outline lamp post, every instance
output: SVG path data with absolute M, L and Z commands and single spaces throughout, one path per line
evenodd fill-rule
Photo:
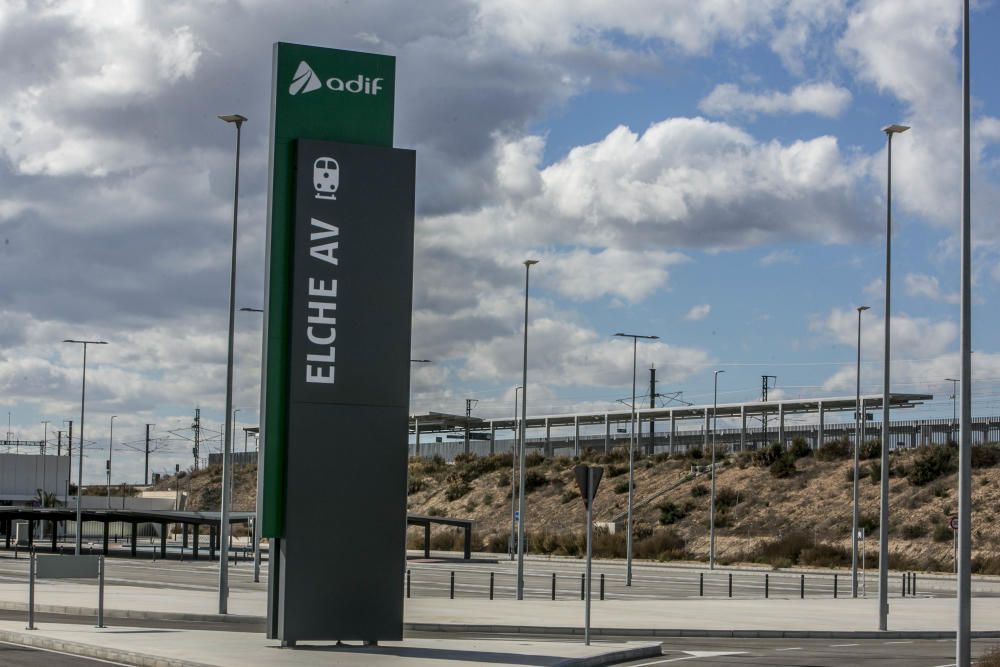
M 84 435 L 85 407 L 86 383 L 86 368 L 87 346 L 91 344 L 100 345 L 106 345 L 107 341 L 93 340 L 86 340 L 64 339 L 63 343 L 83 344 L 82 382 L 81 397 L 81 414 L 79 434 L 80 442 L 80 450 L 78 454 L 78 485 L 76 501 L 76 522 L 75 555 L 81 555 L 82 537 L 82 510 L 81 506 L 82 484 L 82 467 Z
M 716 426 L 718 375 L 726 370 L 714 370 L 714 388 L 712 430 L 711 453 L 711 465 L 712 469 L 711 486 L 710 519 L 710 569 L 714 570 L 715 564 L 715 520 L 716 498 Z
M 43 508 L 46 506 L 45 498 L 46 490 L 46 460 L 47 438 L 47 427 L 50 422 L 46 420 L 41 422 L 43 425 L 43 439 L 40 451 L 43 466 L 42 467 L 42 495 L 41 500 Z
M 254 582 L 259 584 L 260 568 L 260 551 L 259 547 L 260 541 L 259 533 L 260 519 L 259 508 L 257 508 L 255 498 L 255 513 L 253 530 L 254 550 Z M 264 313 L 264 309 L 249 307 L 241 307 L 240 312 Z M 260 458 L 259 446 L 258 445 L 256 460 L 256 475 L 259 484 Z
M 238 114 L 217 116 L 225 122 L 235 124 L 236 128 L 236 144 L 231 255 L 228 344 L 226 394 L 226 422 L 224 431 L 222 490 L 220 528 L 219 614 L 228 614 L 228 561 L 230 528 L 229 521 L 231 498 L 230 490 L 232 473 L 231 464 L 233 372 L 234 358 L 234 341 L 238 206 L 241 126 L 248 118 Z
M 514 539 L 517 522 L 516 519 L 516 483 L 515 483 L 517 467 L 518 445 L 518 407 L 517 398 L 518 392 L 522 390 L 522 386 L 515 387 L 514 406 L 514 443 L 512 451 L 511 500 L 511 526 L 509 550 L 510 561 L 514 559 Z
M 518 532 L 517 549 L 518 562 L 517 569 L 517 600 L 523 600 L 524 584 L 524 551 L 525 521 L 525 447 L 526 410 L 528 318 L 530 267 L 538 263 L 538 260 L 528 259 L 523 262 L 525 269 L 525 297 L 522 369 L 521 420 L 519 426 L 520 442 L 519 457 L 518 512 L 519 519 L 517 528 Z
M 962 230 L 961 235 L 960 378 L 961 402 L 959 435 L 958 506 L 959 523 L 957 539 L 958 545 L 956 663 L 960 667 L 971 664 L 971 572 L 972 490 L 971 457 L 972 453 L 971 410 L 972 373 L 971 358 L 971 291 L 972 287 L 971 204 L 970 47 L 970 0 L 963 1 L 962 61 L 963 105 Z
M 954 440 L 956 425 L 957 427 L 957 384 L 961 380 L 950 378 L 946 378 L 945 380 L 953 383 L 953 390 L 951 398 L 953 402 L 953 418 L 951 428 L 949 435 L 949 439 Z
M 888 602 L 888 562 L 889 554 L 888 545 L 889 495 L 888 491 L 890 420 L 890 329 L 891 307 L 891 220 L 892 202 L 891 198 L 892 166 L 892 139 L 894 134 L 902 133 L 910 129 L 907 125 L 892 124 L 881 129 L 887 136 L 887 205 L 886 214 L 884 324 L 883 381 L 881 457 L 879 552 L 879 630 L 887 630 Z
M 629 473 L 627 507 L 626 546 L 627 556 L 626 579 L 626 586 L 631 586 L 632 579 L 633 525 L 634 448 L 635 444 L 636 400 L 637 339 L 658 340 L 659 336 L 651 335 L 628 334 L 619 332 L 613 335 L 617 337 L 633 338 L 633 362 L 630 440 L 629 441 Z
M 858 594 L 858 541 L 859 507 L 859 454 L 863 441 L 863 431 L 862 426 L 865 416 L 860 398 L 861 358 L 861 323 L 862 313 L 871 308 L 868 306 L 857 306 L 858 318 L 856 384 L 855 444 L 853 456 L 853 470 L 852 497 L 853 501 L 852 522 L 852 597 L 856 598 Z
M 113 444 L 113 425 L 117 415 L 112 415 L 110 419 L 109 450 L 107 464 L 107 487 L 106 491 L 107 499 L 107 508 L 111 509 L 111 495 L 110 491 L 111 477 L 111 467 Z

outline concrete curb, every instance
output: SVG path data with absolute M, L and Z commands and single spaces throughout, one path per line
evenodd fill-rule
M 157 656 L 69 641 L 31 634 L 31 631 L 19 632 L 0 630 L 0 641 L 41 649 L 51 650 L 78 656 L 143 667 L 213 667 L 208 664 Z
M 104 613 L 105 619 L 126 619 L 141 620 L 207 622 L 219 622 L 237 624 L 253 624 L 266 623 L 266 617 L 229 614 L 228 615 L 157 611 L 114 609 L 105 608 Z M 58 614 L 83 617 L 92 616 L 96 621 L 97 613 L 96 608 L 35 604 L 35 613 Z M 23 603 L 7 601 L 0 601 L 0 610 L 13 611 L 23 611 L 27 616 L 27 604 Z
M 662 655 L 661 645 L 657 643 L 647 643 L 633 646 L 623 649 L 585 658 L 573 658 L 557 663 L 554 667 L 601 667 L 631 660 L 658 657 Z
M 591 635 L 602 637 L 627 637 L 631 636 L 647 638 L 700 637 L 725 638 L 789 638 L 812 639 L 955 639 L 955 631 L 920 630 L 916 631 L 863 631 L 809 630 L 739 630 L 638 628 L 591 628 Z M 432 623 L 404 623 L 404 629 L 415 631 L 449 633 L 559 635 L 583 636 L 583 629 L 578 627 L 442 624 Z M 973 639 L 988 638 L 1000 638 L 1000 631 L 973 631 L 971 635 Z

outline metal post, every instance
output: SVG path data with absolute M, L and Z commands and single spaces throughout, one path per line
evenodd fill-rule
M 855 431 L 855 445 L 853 455 L 853 471 L 852 494 L 853 501 L 852 522 L 852 598 L 858 598 L 858 539 L 859 517 L 859 453 L 863 443 L 863 437 L 862 424 L 865 418 L 864 405 L 860 396 L 861 350 L 861 321 L 862 313 L 870 307 L 861 306 L 857 308 L 858 314 L 858 332 L 856 378 Z
M 525 437 L 526 421 L 527 351 L 529 290 L 530 266 L 537 263 L 537 259 L 524 261 L 525 269 L 525 305 L 522 368 L 522 397 L 520 432 L 518 510 L 518 536 L 517 545 L 518 555 L 517 578 L 517 600 L 523 600 L 524 578 L 524 546 L 525 524 L 525 461 L 526 441 Z
M 746 447 L 746 416 L 745 405 L 741 405 L 740 408 L 741 425 L 740 442 L 740 451 L 745 451 Z
M 733 593 L 733 577 L 732 573 L 728 573 L 728 597 L 732 599 Z
M 700 571 L 699 576 L 699 596 L 704 596 L 704 573 Z
M 35 630 L 34 623 L 34 609 L 35 587 L 36 563 L 36 557 L 33 552 L 29 556 L 29 589 L 28 612 L 28 621 L 27 630 Z
M 411 597 L 411 570 L 407 568 L 406 577 L 406 597 L 409 598 Z
M 715 517 L 716 495 L 716 435 L 717 413 L 717 400 L 718 374 L 726 371 L 722 370 L 715 370 L 713 374 L 714 392 L 711 431 L 712 429 L 711 448 L 711 488 L 710 511 L 710 569 L 714 571 L 715 565 Z
M 765 577 L 764 594 L 766 600 L 769 596 L 769 574 L 765 572 Z
M 800 578 L 800 599 L 804 599 L 805 587 L 805 575 L 801 573 Z
M 590 645 L 591 599 L 592 559 L 592 537 L 594 488 L 596 484 L 594 467 L 588 467 L 587 472 L 588 478 L 586 512 L 586 570 L 585 623 L 585 644 Z
M 455 572 L 451 570 L 450 577 L 450 599 L 454 599 L 455 595 Z
M 962 190 L 961 276 L 960 353 L 961 361 L 961 391 L 958 490 L 958 548 L 956 664 L 961 667 L 971 664 L 971 570 L 972 490 L 971 457 L 972 453 L 971 412 L 972 373 L 971 360 L 971 290 L 972 286 L 971 263 L 972 259 L 971 236 L 971 192 L 970 77 L 969 0 L 963 1 L 963 181 Z
M 494 599 L 494 574 L 495 574 L 492 570 L 490 573 L 489 595 L 489 599 L 492 600 Z
M 223 472 L 222 476 L 221 511 L 219 537 L 220 545 L 218 606 L 220 614 L 228 614 L 228 595 L 229 591 L 228 566 L 230 526 L 229 522 L 231 498 L 232 468 L 231 458 L 233 415 L 232 396 L 233 390 L 234 344 L 237 241 L 238 201 L 239 193 L 241 126 L 247 119 L 239 115 L 219 117 L 226 122 L 233 122 L 236 126 L 236 161 L 235 166 L 230 280 L 227 364 L 224 441 L 222 454 Z
M 605 598 L 605 577 L 604 573 L 601 573 L 600 578 L 600 588 L 599 599 L 603 601 Z
M 833 585 L 833 596 L 835 600 L 838 596 L 838 576 L 835 572 L 834 576 Z
M 626 586 L 630 587 L 632 582 L 633 533 L 634 465 L 635 417 L 636 408 L 635 403 L 636 386 L 637 338 L 633 336 L 633 361 L 632 394 L 630 422 L 629 457 L 627 511 L 626 547 L 627 555 Z
M 99 583 L 98 606 L 97 628 L 104 628 L 104 596 L 105 574 L 105 556 L 100 556 L 98 560 L 98 573 Z
M 114 420 L 118 415 L 112 415 L 110 419 L 109 450 L 107 462 L 107 485 L 106 489 L 107 501 L 107 508 L 111 509 L 111 492 L 110 488 L 111 484 L 111 468 L 113 448 L 113 430 Z M 44 477 L 43 479 L 43 487 L 44 485 Z
M 583 573 L 581 573 L 581 585 L 580 592 L 581 598 L 580 596 L 581 601 L 584 601 L 585 597 L 586 579 L 586 575 Z
M 879 594 L 878 617 L 880 630 L 887 630 L 887 619 L 889 611 L 888 597 L 889 521 L 889 465 L 890 409 L 891 396 L 890 392 L 891 322 L 891 239 L 892 231 L 891 220 L 892 136 L 897 132 L 905 131 L 905 127 L 892 125 L 883 129 L 887 136 L 887 190 L 885 266 L 883 378 L 880 501 L 879 551 Z
M 515 387 L 514 406 L 514 417 L 513 428 L 514 426 L 512 457 L 511 480 L 511 527 L 509 543 L 509 557 L 513 562 L 516 549 L 516 535 L 517 519 L 516 506 L 518 494 L 516 481 L 519 443 L 518 442 L 518 410 L 517 395 L 522 387 Z
M 551 600 L 555 601 L 556 597 L 556 573 L 553 571 L 551 581 Z

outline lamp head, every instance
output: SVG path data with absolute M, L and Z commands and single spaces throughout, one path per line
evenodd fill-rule
M 539 263 L 539 260 L 532 259 L 528 259 L 522 263 L 526 266 L 531 266 Z
M 910 126 L 907 126 L 899 124 L 893 124 L 882 128 L 882 131 L 888 135 L 905 132 L 910 129 Z
M 859 306 L 857 309 L 859 313 L 870 309 L 870 307 L 868 306 Z
M 219 115 L 218 118 L 228 123 L 236 123 L 238 127 L 248 120 L 247 118 L 239 114 L 229 114 L 227 115 Z

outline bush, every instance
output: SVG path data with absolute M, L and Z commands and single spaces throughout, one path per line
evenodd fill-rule
M 756 555 L 757 560 L 770 564 L 776 567 L 784 567 L 792 565 L 798 562 L 799 556 L 803 550 L 812 546 L 813 538 L 800 531 L 793 531 L 775 540 L 763 545 Z
M 684 557 L 684 540 L 675 532 L 671 530 L 658 530 L 646 537 L 636 540 L 634 544 L 635 554 L 638 558 L 664 560 L 680 558 Z
M 527 468 L 534 467 L 538 466 L 544 463 L 545 459 L 544 455 L 538 452 L 531 452 L 525 454 L 525 465 Z
M 780 479 L 789 477 L 797 471 L 794 457 L 790 454 L 786 454 L 781 457 L 772 463 L 769 469 L 771 475 L 776 478 Z
M 445 497 L 447 501 L 452 502 L 461 498 L 471 491 L 471 486 L 466 482 L 459 480 L 457 480 L 448 485 L 445 491 Z
M 859 527 L 864 529 L 866 535 L 871 535 L 877 531 L 879 527 L 879 518 L 878 514 L 870 515 L 863 514 L 859 516 Z
M 442 508 L 436 506 L 432 506 L 426 512 L 427 516 L 434 517 L 439 516 L 443 516 L 446 514 Z
M 835 567 L 849 565 L 851 562 L 851 553 L 849 549 L 841 548 L 825 544 L 820 544 L 813 547 L 804 548 L 799 555 L 798 564 L 802 565 L 818 567 Z
M 798 437 L 794 437 L 789 452 L 794 459 L 802 458 L 811 455 L 812 451 L 805 439 Z
M 494 501 L 494 496 L 490 493 L 486 493 L 483 497 L 483 504 L 487 506 L 491 506 Z
M 913 461 L 913 465 L 907 478 L 914 486 L 922 486 L 941 477 L 953 473 L 957 468 L 957 447 L 948 445 L 944 446 L 936 446 L 922 447 Z
M 709 489 L 706 485 L 702 484 L 697 484 L 691 488 L 690 493 L 691 496 L 696 498 L 705 496 L 709 494 Z
M 473 453 L 462 453 L 455 456 L 455 469 L 451 475 L 456 475 L 466 482 L 471 482 L 498 469 L 510 469 L 512 464 L 512 455 L 508 453 L 481 457 Z
M 932 534 L 932 538 L 934 542 L 942 543 L 951 541 L 953 538 L 953 532 L 947 524 L 943 523 L 935 524 Z
M 548 480 L 544 473 L 536 470 L 526 470 L 525 475 L 525 492 L 529 493 L 539 488 L 548 484 Z
M 739 496 L 737 492 L 730 488 L 718 488 L 716 494 L 716 505 L 717 509 L 728 509 L 739 503 Z
M 626 479 L 620 481 L 616 483 L 613 489 L 615 494 L 623 494 L 629 492 L 629 481 Z M 636 488 L 633 482 L 632 489 Z
M 628 472 L 628 467 L 610 464 L 605 466 L 607 478 L 612 478 L 617 477 Z
M 687 516 L 687 512 L 683 508 L 679 507 L 672 501 L 667 501 L 660 504 L 658 508 L 660 512 L 659 523 L 663 525 L 671 525 L 683 519 Z
M 873 485 L 877 485 L 881 483 L 881 461 L 876 460 L 872 462 L 869 468 L 869 472 L 870 480 Z
M 863 443 L 858 456 L 862 459 L 868 460 L 882 457 L 881 456 L 881 442 L 878 440 L 870 440 Z
M 845 478 L 848 483 L 853 483 L 854 479 L 854 469 L 853 465 L 846 467 L 845 474 Z M 860 474 L 864 474 L 864 469 L 859 469 Z
M 901 532 L 902 537 L 909 539 L 918 539 L 926 536 L 928 532 L 927 526 L 922 524 L 907 524 L 902 527 Z
M 975 663 L 978 667 L 1000 667 L 1000 647 L 995 646 L 986 653 L 977 659 Z
M 690 447 L 687 452 L 687 457 L 694 460 L 701 460 L 703 457 L 703 453 L 701 447 Z
M 421 478 L 414 478 L 412 477 L 408 479 L 408 495 L 412 495 L 420 492 L 426 489 L 427 483 L 425 479 Z
M 563 493 L 560 499 L 562 504 L 566 504 L 575 500 L 581 497 L 577 490 L 570 490 Z
M 994 444 L 982 445 L 972 447 L 971 468 L 979 468 L 992 467 L 1000 464 L 1000 447 Z
M 818 460 L 825 461 L 831 461 L 845 459 L 851 457 L 853 450 L 850 442 L 844 438 L 826 442 L 816 451 L 815 455 Z
M 754 465 L 761 467 L 769 467 L 784 456 L 785 452 L 780 443 L 774 443 L 764 448 L 754 452 L 752 458 Z

